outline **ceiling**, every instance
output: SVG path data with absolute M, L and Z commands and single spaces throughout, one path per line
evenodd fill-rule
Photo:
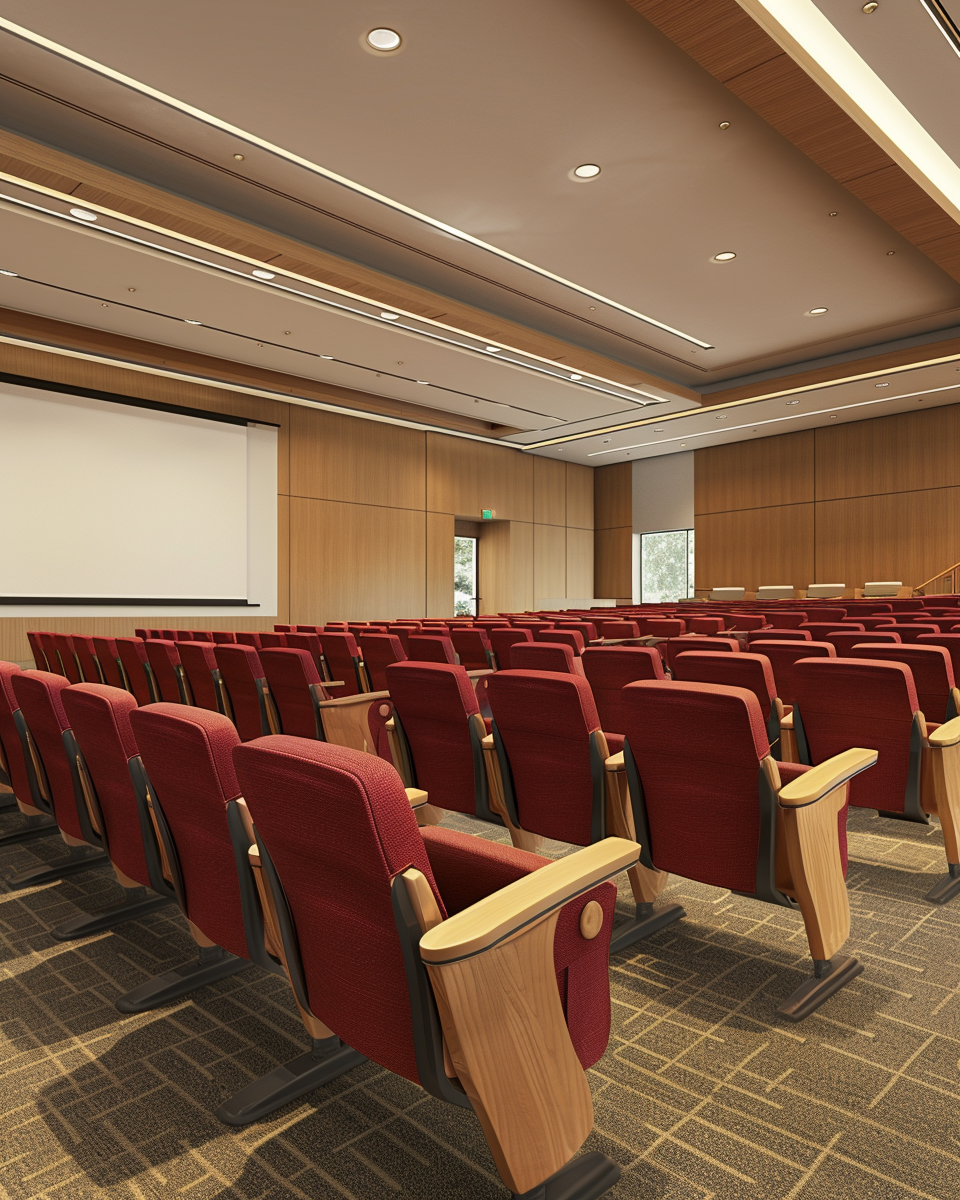
M 56 159 L 58 170 L 0 178 L 0 270 L 0 306 L 370 394 L 487 422 L 492 436 L 596 466 L 621 456 L 676 452 L 685 436 L 697 443 L 782 432 L 785 400 L 752 397 L 727 415 L 699 407 L 718 389 L 832 362 L 840 379 L 858 373 L 854 365 L 894 346 L 915 347 L 919 363 L 937 355 L 927 348 L 960 332 L 960 284 L 622 0 L 493 0 L 471 7 L 442 0 L 279 0 L 267 20 L 254 0 L 167 1 L 162 14 L 117 0 L 0 0 L 2 125 Z M 848 0 L 816 0 L 820 8 L 950 154 L 960 155 L 950 96 L 960 90 L 960 62 L 918 0 L 885 0 L 870 18 Z M 803 396 L 789 420 L 863 419 L 902 401 L 864 407 L 861 392 L 883 376 Z M 248 236 L 216 243 L 163 215 L 185 201 Z M 960 378 L 952 363 L 916 367 L 916 381 L 897 375 L 896 395 Z M 333 275 L 367 280 L 338 289 L 307 273 L 290 249 L 327 256 Z M 365 32 L 382 24 L 402 34 L 401 50 L 384 56 L 364 47 Z M 117 196 L 135 185 L 151 192 L 140 218 Z M 378 294 L 411 298 L 389 322 Z M 582 162 L 601 165 L 597 178 L 578 182 L 569 173 Z M 638 432 L 652 419 L 669 418 L 671 436 Z M 78 197 L 95 222 L 69 216 Z M 257 265 L 269 264 L 273 280 L 253 280 Z M 955 402 L 960 393 L 936 392 L 932 403 Z M 100 187 L 75 182 L 97 168 Z

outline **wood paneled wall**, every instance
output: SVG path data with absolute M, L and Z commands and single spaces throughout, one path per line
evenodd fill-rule
M 632 500 L 632 463 L 624 462 L 594 469 L 595 509 L 595 539 L 594 562 L 595 596 L 602 598 L 611 598 L 629 602 L 632 597 L 632 547 L 633 525 Z
M 480 527 L 480 586 L 483 611 L 532 608 L 539 598 L 593 596 L 593 468 L 525 455 L 512 449 L 350 417 L 33 350 L 3 347 L 3 370 L 11 373 L 273 422 L 279 424 L 279 600 L 277 617 L 212 619 L 219 629 L 271 628 L 274 623 L 319 623 L 333 619 L 452 615 L 455 518 L 476 519 L 482 507 L 496 510 L 497 520 Z M 201 617 L 175 619 L 160 614 L 147 618 L 0 618 L 0 658 L 24 663 L 31 658 L 25 632 L 33 627 L 88 633 L 132 634 L 134 626 L 194 627 L 206 623 Z
M 750 591 L 763 584 L 843 583 L 854 588 L 869 580 L 897 580 L 914 587 L 960 559 L 960 405 L 947 405 L 874 419 L 695 451 L 696 587 L 744 586 Z

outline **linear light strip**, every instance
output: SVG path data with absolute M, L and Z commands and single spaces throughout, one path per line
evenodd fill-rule
M 639 443 L 619 447 L 613 450 L 597 451 L 590 453 L 587 457 L 594 457 L 625 452 L 630 450 L 718 435 L 769 424 L 802 419 L 834 413 L 839 414 L 851 409 L 878 404 L 888 403 L 901 399 L 931 394 L 960 388 L 960 383 L 947 386 L 880 398 L 819 410 L 809 411 L 752 421 L 742 425 L 684 434 L 651 442 Z
M 805 394 L 847 384 L 921 369 L 927 367 L 960 361 L 960 353 L 862 373 L 776 391 L 721 404 L 706 406 L 699 410 L 687 410 L 647 417 L 574 434 L 569 434 L 524 444 L 530 449 L 539 449 L 547 446 L 591 438 L 657 423 L 685 419 L 703 412 L 723 412 L 791 395 Z
M 960 30 L 944 7 L 940 0 L 919 0 L 950 47 L 960 57 Z
M 391 327 L 404 329 L 418 336 L 448 344 L 489 358 L 484 346 L 491 345 L 521 357 L 517 359 L 499 357 L 495 360 L 542 374 L 556 380 L 642 406 L 667 403 L 671 401 L 639 388 L 609 380 L 588 371 L 560 370 L 543 357 L 490 339 L 483 339 L 441 322 L 396 308 L 390 309 L 419 324 L 415 327 L 393 323 Z M 123 231 L 89 223 L 52 209 L 0 192 L 0 200 L 53 217 L 77 228 L 97 230 L 101 233 L 236 276 L 249 284 L 292 293 L 319 304 L 351 312 L 379 323 L 378 312 L 384 308 L 367 298 L 276 266 L 271 267 L 273 273 L 377 310 L 372 313 L 335 300 L 271 281 L 256 279 L 249 274 L 162 244 L 152 243 Z M 121 223 L 145 229 L 164 237 L 203 249 L 208 252 L 260 268 L 260 261 L 111 210 L 92 202 L 83 201 L 86 207 Z M 64 204 L 74 203 L 74 198 L 0 171 L 0 181 L 7 181 L 27 191 L 54 199 Z M 476 344 L 458 341 L 458 337 L 471 337 Z M 641 401 L 623 392 L 631 392 L 646 398 Z M 570 379 L 571 372 L 581 374 L 581 380 Z M 457 335 L 451 337 L 434 329 Z M 434 327 L 424 329 L 420 324 Z
M 703 349 L 714 349 L 711 344 L 543 268 L 379 193 L 197 108 L 14 23 L 0 16 L 0 28 L 16 37 L 57 55 L 206 124 L 382 205 L 551 281 Z

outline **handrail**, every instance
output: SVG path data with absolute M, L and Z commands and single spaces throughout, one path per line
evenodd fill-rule
M 914 593 L 918 592 L 929 584 L 956 570 L 960 565 L 960 560 L 948 568 L 937 573 L 919 585 L 916 585 L 913 589 Z

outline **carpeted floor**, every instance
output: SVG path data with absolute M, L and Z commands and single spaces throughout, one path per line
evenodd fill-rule
M 591 1074 L 597 1127 L 589 1142 L 623 1164 L 624 1173 L 610 1200 L 808 1200 L 960 1197 L 960 901 L 935 909 L 921 898 L 944 863 L 940 830 L 883 821 L 861 811 L 851 816 L 852 951 L 867 967 L 863 975 L 799 1027 L 775 1016 L 776 1006 L 809 972 L 800 916 L 675 878 L 668 895 L 686 906 L 688 918 L 611 963 L 614 1026 L 608 1052 Z M 120 890 L 105 871 L 24 892 L 0 892 L 0 1194 L 13 1200 L 96 1197 L 278 1200 L 282 1197 L 451 1200 L 505 1197 L 475 1118 L 368 1064 L 257 1126 L 234 1132 L 211 1115 L 219 1100 L 305 1047 L 302 1030 L 286 983 L 255 968 L 148 1016 L 121 1017 L 112 1004 L 121 991 L 192 957 L 192 941 L 174 908 L 79 943 L 55 944 L 47 931 L 72 916 L 117 902 Z M 0 850 L 3 876 L 62 852 L 52 840 Z M 457 826 L 490 836 L 494 831 L 463 819 Z M 17 826 L 17 816 L 2 815 L 0 833 Z

